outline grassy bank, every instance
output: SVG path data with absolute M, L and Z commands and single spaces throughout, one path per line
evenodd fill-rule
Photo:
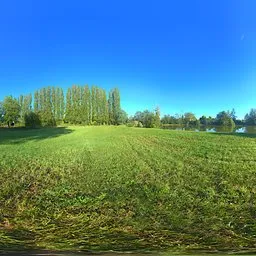
M 256 246 L 256 139 L 255 135 L 237 134 L 217 134 L 120 127 L 68 127 L 60 128 L 27 130 L 23 129 L 0 129 L 0 248 L 24 248 L 121 250 L 175 248 L 238 248 L 252 248 Z

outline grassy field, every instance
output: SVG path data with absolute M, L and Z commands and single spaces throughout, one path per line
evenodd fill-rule
M 0 248 L 11 249 L 31 248 L 97 250 L 145 250 L 202 248 L 207 249 L 228 249 L 255 248 L 256 244 L 256 137 L 252 135 L 217 134 L 120 127 L 61 127 L 55 128 L 29 130 L 23 129 L 0 129 Z

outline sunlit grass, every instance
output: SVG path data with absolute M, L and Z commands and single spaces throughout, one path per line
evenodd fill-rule
M 22 129 L 0 129 L 0 248 L 20 248 L 25 247 L 57 249 L 136 250 L 140 249 L 183 248 L 232 248 L 255 247 L 256 241 L 256 138 L 239 135 L 186 132 L 120 127 L 70 127 L 28 130 Z

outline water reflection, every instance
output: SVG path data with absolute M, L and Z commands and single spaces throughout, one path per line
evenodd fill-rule
M 198 127 L 194 126 L 184 126 L 170 125 L 166 125 L 161 128 L 166 129 L 174 130 L 187 131 L 193 131 L 198 132 L 203 131 L 208 132 L 227 133 L 241 133 L 256 134 L 256 126 L 238 126 L 232 127 L 214 126 L 202 126 Z

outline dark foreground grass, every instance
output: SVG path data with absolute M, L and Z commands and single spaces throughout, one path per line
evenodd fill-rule
M 120 127 L 70 127 L 28 130 L 22 129 L 0 129 L 0 248 L 7 250 L 24 249 L 91 250 L 119 250 L 126 251 L 170 249 L 174 250 L 195 249 L 221 250 L 252 248 L 256 248 L 256 140 L 255 136 L 186 132 Z

